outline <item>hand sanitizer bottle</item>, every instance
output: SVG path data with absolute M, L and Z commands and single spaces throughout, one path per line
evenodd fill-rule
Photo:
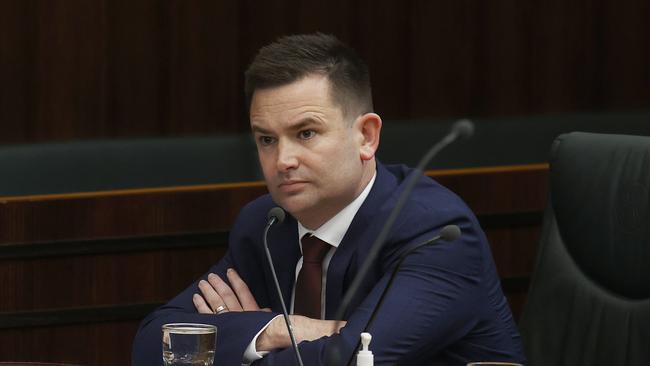
M 363 332 L 361 335 L 362 350 L 359 351 L 357 355 L 357 361 L 356 366 L 374 366 L 374 358 L 373 354 L 369 349 L 369 345 L 372 337 L 370 333 Z

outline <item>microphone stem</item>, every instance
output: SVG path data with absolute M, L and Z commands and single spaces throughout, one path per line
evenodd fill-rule
M 433 238 L 410 249 L 400 257 L 400 260 L 394 268 L 388 283 L 383 290 L 379 300 L 372 314 L 365 327 L 363 332 L 368 332 L 373 322 L 375 317 L 382 305 L 388 291 L 391 287 L 396 275 L 405 259 L 412 253 L 417 250 L 424 246 L 428 245 L 437 241 L 441 239 L 440 235 Z
M 283 313 L 283 315 L 287 328 L 291 341 L 293 349 L 295 350 L 295 356 L 299 366 L 304 366 L 297 344 L 293 331 L 292 325 L 288 315 L 288 313 L 282 294 L 281 290 L 272 259 L 269 249 L 267 239 L 267 235 L 270 228 L 275 222 L 277 219 L 273 216 L 269 221 L 265 228 L 263 236 L 265 253 L 267 257 L 273 279 L 281 305 Z
M 431 159 L 439 152 L 454 141 L 459 137 L 459 133 L 454 129 L 441 140 L 429 149 L 425 155 L 420 160 L 416 167 L 407 178 L 404 188 L 383 227 L 370 248 L 364 261 L 357 274 L 343 297 L 338 310 L 334 319 L 343 320 L 352 300 L 353 296 L 357 293 L 368 272 L 375 261 L 389 233 L 407 201 L 413 188 L 422 174 L 424 169 Z M 335 366 L 333 361 L 342 355 L 336 355 L 332 352 L 341 352 L 341 350 L 333 350 L 328 348 L 326 351 L 327 355 L 327 366 Z M 346 364 L 350 364 L 354 358 L 354 350 L 353 350 Z
M 359 275 L 355 277 L 344 297 L 337 313 L 335 319 L 343 319 L 352 299 L 376 258 L 388 234 L 407 201 L 409 195 L 430 159 L 448 145 L 457 139 L 458 135 L 454 130 L 442 140 L 433 146 L 422 158 L 415 169 L 408 177 L 404 189 L 385 224 L 383 226 L 371 248 L 362 266 L 358 272 Z
M 386 295 L 391 287 L 401 266 L 404 261 L 410 254 L 424 246 L 434 243 L 442 238 L 440 234 L 422 243 L 421 243 L 410 249 L 406 253 L 402 254 L 397 264 L 393 270 L 390 278 L 385 288 L 384 288 L 376 306 L 375 307 L 362 333 L 366 332 L 370 333 L 369 330 L 386 297 Z M 354 351 L 353 356 L 349 359 L 347 365 L 350 366 L 354 358 Z M 354 349 L 359 349 L 361 341 L 358 341 L 357 345 Z

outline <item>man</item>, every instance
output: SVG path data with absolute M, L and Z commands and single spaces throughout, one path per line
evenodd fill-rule
M 262 246 L 262 233 L 268 210 L 278 205 L 290 214 L 284 222 L 272 228 L 268 238 L 285 301 L 289 305 L 294 330 L 305 365 L 323 365 L 327 347 L 335 341 L 343 359 L 349 358 L 400 254 L 436 235 L 443 226 L 455 223 L 463 232 L 457 241 L 419 249 L 406 259 L 370 330 L 376 364 L 428 365 L 433 364 L 465 365 L 469 361 L 523 361 L 521 340 L 502 292 L 485 236 L 472 213 L 459 198 L 427 177 L 421 177 L 345 319 L 332 319 L 342 299 L 399 195 L 411 170 L 403 166 L 385 166 L 375 160 L 382 122 L 373 110 L 368 69 L 355 53 L 332 36 L 318 34 L 285 37 L 261 49 L 246 73 L 246 90 L 252 129 L 269 194 L 251 202 L 242 210 L 230 234 L 228 253 L 205 276 L 144 320 L 134 342 L 133 365 L 160 365 L 160 327 L 167 322 L 193 322 L 214 324 L 219 328 L 215 365 L 235 365 L 254 362 L 261 365 L 290 365 L 296 363 Z

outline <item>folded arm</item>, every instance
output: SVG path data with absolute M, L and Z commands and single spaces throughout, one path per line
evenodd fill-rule
M 468 274 L 476 271 L 467 260 L 464 252 L 453 249 L 450 254 L 448 248 L 423 248 L 406 260 L 370 330 L 373 335 L 372 348 L 375 352 L 376 364 L 395 364 L 410 357 L 418 357 L 423 353 L 433 354 L 468 333 L 475 323 L 471 321 L 477 305 L 476 296 L 479 277 Z M 338 344 L 337 352 L 347 359 L 353 354 L 359 338 L 382 291 L 388 281 L 388 273 L 374 285 L 373 289 L 351 315 L 348 322 L 312 319 L 296 315 L 290 316 L 296 338 L 305 364 L 324 364 L 327 348 L 334 344 Z M 199 286 L 201 290 L 201 296 L 195 296 L 195 306 L 200 313 L 209 314 L 222 304 L 227 304 L 230 313 L 259 310 L 248 288 L 235 271 L 229 271 L 227 275 L 229 286 L 217 276 L 210 276 L 207 282 Z M 273 351 L 254 364 L 262 365 L 286 365 L 295 363 L 290 340 L 283 317 L 275 317 L 257 339 L 256 345 L 257 351 Z
M 435 357 L 438 352 L 469 333 L 476 324 L 474 313 L 481 305 L 478 299 L 480 277 L 468 263 L 456 262 L 461 256 L 451 259 L 443 253 L 447 248 L 424 248 L 414 253 L 405 261 L 376 317 L 374 324 L 369 330 L 373 337 L 371 348 L 374 352 L 376 365 L 395 365 L 410 360 L 417 364 L 424 358 Z M 360 334 L 364 329 L 379 298 L 388 281 L 389 274 L 385 274 L 375 285 L 362 302 L 351 314 L 345 326 L 327 335 L 299 345 L 304 363 L 311 365 L 326 365 L 325 360 L 330 348 L 335 347 L 334 352 L 342 357 L 336 365 L 343 364 L 355 353 Z M 290 349 L 287 348 L 270 353 L 255 365 L 286 365 L 293 364 L 293 355 Z
M 228 284 L 217 275 L 212 273 L 208 275 L 208 281 L 203 280 L 198 283 L 201 294 L 194 294 L 193 301 L 198 312 L 202 314 L 211 314 L 220 309 L 225 312 L 262 311 L 270 311 L 270 309 L 260 309 L 248 286 L 234 269 L 230 268 L 226 271 Z M 346 323 L 337 321 L 314 319 L 298 315 L 289 315 L 297 343 L 314 340 L 337 333 Z M 291 347 L 291 340 L 283 317 L 275 317 L 257 338 L 256 347 L 257 351 L 271 351 Z
M 216 357 L 225 365 L 240 365 L 243 354 L 247 346 L 256 334 L 278 314 L 260 309 L 259 311 L 236 312 L 228 312 L 217 315 L 211 312 L 205 312 L 201 313 L 197 311 L 193 299 L 195 294 L 200 293 L 199 284 L 201 280 L 208 281 L 207 273 L 198 281 L 192 284 L 168 303 L 160 307 L 144 319 L 141 324 L 133 344 L 132 365 L 137 366 L 145 366 L 162 365 L 161 344 L 161 328 L 164 323 L 181 322 L 211 324 L 217 326 L 217 342 Z M 226 278 L 226 270 L 234 265 L 228 252 L 223 259 L 208 272 L 217 274 L 221 277 Z

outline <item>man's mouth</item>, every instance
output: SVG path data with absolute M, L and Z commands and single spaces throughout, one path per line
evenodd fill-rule
M 287 191 L 291 191 L 299 189 L 303 187 L 307 182 L 308 181 L 300 180 L 287 180 L 289 181 L 284 181 L 279 184 L 278 186 L 280 190 Z
M 283 181 L 278 185 L 281 186 L 292 185 L 296 184 L 305 183 L 307 182 L 303 180 L 289 180 L 287 181 Z

